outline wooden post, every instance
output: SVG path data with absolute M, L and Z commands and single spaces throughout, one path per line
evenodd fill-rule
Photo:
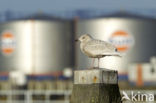
M 121 96 L 119 91 L 118 82 L 118 75 L 117 71 L 100 68 L 101 69 L 96 69 L 82 70 L 78 70 L 74 72 L 74 84 L 71 98 L 71 102 L 69 103 L 122 103 L 121 100 Z

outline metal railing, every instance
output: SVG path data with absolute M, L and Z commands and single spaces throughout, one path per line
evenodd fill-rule
M 3 96 L 3 98 L 4 99 L 0 98 L 0 103 L 69 103 L 71 92 L 70 90 L 65 91 L 61 90 L 47 90 L 43 91 L 45 90 L 38 91 L 34 90 L 36 91 L 30 90 L 11 90 L 7 91 L 0 91 L 0 96 Z M 56 99 L 51 100 L 50 97 L 50 96 L 54 96 L 53 95 L 57 96 L 62 95 L 64 96 L 64 98 L 59 100 L 60 99 L 58 99 L 54 100 Z M 35 99 L 34 96 L 38 96 L 38 99 Z M 40 96 L 41 94 L 42 98 L 41 100 Z M 19 97 L 22 96 L 22 99 Z M 17 98 L 14 98 L 15 97 Z
M 73 91 L 70 90 L 7 90 L 3 91 L 0 91 L 0 103 L 69 103 L 70 101 L 71 92 Z M 149 93 L 156 95 L 156 90 L 121 90 L 121 96 L 123 93 L 123 91 L 127 93 L 127 95 L 131 95 L 131 92 L 134 91 L 132 92 L 137 93 L 139 92 L 140 94 Z M 55 98 L 51 99 L 51 96 L 57 96 L 55 95 L 60 96 L 62 96 L 63 94 L 64 98 L 63 99 L 61 98 L 62 99 Z M 20 96 L 23 96 L 21 100 Z M 35 98 L 36 95 L 39 98 Z M 149 102 L 151 103 L 155 103 L 155 101 L 153 102 Z M 138 103 L 143 103 L 141 102 L 135 102 Z M 3 98 L 1 97 L 4 96 Z M 128 102 L 123 102 L 126 103 Z M 41 97 L 43 98 L 40 98 Z

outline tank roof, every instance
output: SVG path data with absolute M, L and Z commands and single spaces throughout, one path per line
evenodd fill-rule
M 118 13 L 114 13 L 107 15 L 98 16 L 98 18 L 104 17 L 108 18 L 106 17 L 111 17 L 124 18 L 130 18 L 139 19 L 143 19 L 156 20 L 155 18 L 145 16 L 141 15 L 133 14 L 134 13 L 120 12 L 116 12 Z
M 55 16 L 51 16 L 46 14 L 33 14 L 35 15 L 30 15 L 26 17 L 18 19 L 21 20 L 33 19 L 38 20 L 61 20 L 61 21 L 65 19 L 63 19 Z
M 15 21 L 22 20 L 47 20 L 51 21 L 49 20 L 54 21 L 67 21 L 65 19 L 54 16 L 52 16 L 45 14 L 41 13 L 39 14 L 35 14 L 23 17 L 19 18 L 11 19 L 6 21 L 0 22 L 1 24 L 4 23 Z

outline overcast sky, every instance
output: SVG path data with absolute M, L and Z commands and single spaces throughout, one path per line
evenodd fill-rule
M 108 1 L 104 0 L 0 0 L 0 12 L 6 11 L 7 10 L 11 10 L 17 12 L 15 11 L 22 12 L 33 12 L 40 11 L 47 12 L 68 11 L 80 9 L 100 9 L 104 10 L 105 9 L 109 10 L 127 9 L 155 9 L 156 11 L 156 0 L 106 0 Z

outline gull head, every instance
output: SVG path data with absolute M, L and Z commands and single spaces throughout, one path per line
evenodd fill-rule
M 91 40 L 93 38 L 88 34 L 85 34 L 81 35 L 78 39 L 78 41 L 83 42 L 87 42 Z

